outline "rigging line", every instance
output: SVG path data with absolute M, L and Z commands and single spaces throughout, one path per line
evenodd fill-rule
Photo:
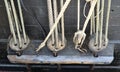
M 94 18 L 95 14 L 95 11 L 93 11 L 91 18 L 91 32 L 90 33 L 91 35 L 95 33 L 95 16 Z M 92 1 L 91 2 L 92 4 Z
M 83 14 L 85 18 L 87 17 L 85 13 L 87 12 L 85 12 L 86 8 L 88 2 L 86 2 L 83 9 Z
M 111 4 L 111 0 L 108 0 L 108 6 L 107 15 L 106 24 L 105 37 L 105 43 L 107 41 L 108 35 L 108 28 L 110 15 Z
M 100 0 L 97 1 L 97 6 L 96 10 L 97 14 L 96 23 L 96 34 L 95 41 L 95 45 L 98 45 L 98 40 L 99 36 L 98 38 L 99 28 L 99 23 L 100 25 L 99 18 L 100 17 L 99 14 L 100 4 Z
M 36 17 L 36 16 L 33 15 L 26 7 L 23 2 L 23 0 L 19 0 L 21 1 L 21 4 L 24 10 L 25 11 L 36 21 L 42 31 L 44 37 L 46 37 L 47 33 L 43 26 L 42 25 Z M 38 29 L 39 29 L 39 28 L 38 27 Z
M 95 20 L 94 15 L 95 17 L 95 12 L 93 10 L 93 17 L 92 15 L 93 21 L 93 33 L 95 33 Z
M 11 32 L 12 33 L 15 44 L 17 44 L 17 40 L 15 32 L 13 25 L 12 18 L 11 17 L 10 10 L 8 10 L 12 8 L 9 8 L 9 2 L 8 4 L 7 0 L 4 0 L 4 1 L 6 8 L 6 9 L 8 16 L 9 23 Z
M 78 0 L 78 5 L 77 6 L 78 10 L 77 8 L 77 15 L 78 13 L 77 18 L 77 29 L 79 32 L 80 28 L 80 0 Z
M 88 15 L 84 23 L 84 27 L 83 27 L 82 31 L 85 32 L 86 28 L 91 17 L 92 13 L 93 12 L 96 5 L 97 0 L 93 0 L 92 3 L 92 4 L 89 11 Z
M 11 4 L 14 16 L 15 20 L 16 27 L 18 36 L 19 43 L 20 45 L 18 46 L 22 47 L 21 41 L 21 37 L 19 29 L 19 25 L 18 22 L 19 24 L 18 19 L 15 7 L 14 2 L 14 0 L 10 0 L 11 2 Z
M 23 15 L 21 7 L 20 0 L 17 0 L 18 6 L 20 17 L 21 22 L 22 26 L 23 31 L 22 29 L 23 33 L 23 37 L 24 35 L 25 44 L 27 42 L 25 29 L 24 22 Z
M 90 31 L 90 35 L 94 34 L 93 33 L 93 19 L 94 15 L 92 13 L 91 20 Z M 90 5 L 92 2 L 91 0 Z
M 49 26 L 50 30 L 51 30 L 54 22 L 53 18 L 54 20 L 53 16 L 53 13 L 52 2 L 51 0 L 47 0 L 47 4 L 48 12 Z M 52 44 L 55 44 L 55 39 L 54 38 L 55 36 L 53 31 L 51 36 Z
M 57 0 L 53 0 L 53 4 L 54 12 L 54 23 L 58 15 L 58 11 L 57 8 L 58 10 L 57 4 Z M 56 47 L 58 47 L 58 25 L 55 30 L 55 37 L 56 43 Z
M 83 12 L 84 17 L 87 18 L 86 12 L 86 8 L 88 3 L 87 1 L 84 5 Z M 100 10 L 99 13 L 100 14 L 102 10 Z M 94 16 L 94 18 L 98 17 L 96 16 L 98 15 Z
M 100 32 L 100 49 L 102 46 L 102 37 L 103 39 L 102 35 L 103 36 L 102 32 L 103 34 L 102 30 L 103 32 L 103 22 L 104 10 L 104 0 L 102 0 L 102 10 L 101 15 L 101 19 Z
M 71 1 L 72 0 L 66 0 L 66 1 L 63 6 L 55 22 L 52 28 L 45 39 L 39 46 L 39 48 L 35 51 L 38 51 L 45 46 L 45 45 L 47 41 L 51 35 L 53 31 L 54 31 L 58 24 L 58 23 L 63 15 L 64 15 L 64 13 L 66 10 Z
M 61 23 L 62 31 L 62 44 L 64 44 L 65 39 L 65 35 L 64 22 L 64 13 L 61 19 Z M 61 10 L 63 6 L 64 5 L 64 1 L 62 0 L 61 1 Z

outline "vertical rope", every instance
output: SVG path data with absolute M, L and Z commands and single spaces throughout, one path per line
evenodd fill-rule
M 90 31 L 90 35 L 94 34 L 93 33 L 93 17 L 94 17 L 92 13 L 91 20 Z M 90 2 L 91 4 L 92 6 L 92 1 Z
M 52 10 L 52 4 L 51 0 L 47 0 L 48 11 L 49 23 L 50 30 L 51 30 L 54 22 L 53 21 L 53 10 L 52 12 L 53 8 Z M 54 32 L 52 32 L 52 44 L 56 43 L 55 42 L 54 37 Z
M 17 40 L 14 28 L 12 20 L 11 16 L 12 18 L 10 11 L 11 7 L 10 9 L 9 4 L 7 1 L 8 0 L 4 0 L 5 5 L 8 16 L 9 23 L 11 32 L 13 34 L 13 38 L 16 45 L 17 44 Z
M 53 0 L 53 4 L 54 12 L 54 23 L 58 15 L 58 13 L 57 8 L 58 10 L 57 5 L 57 0 Z M 56 47 L 58 47 L 58 27 L 56 27 L 55 32 L 55 41 L 56 39 L 55 43 L 56 41 Z
M 78 13 L 77 18 L 77 29 L 79 32 L 80 28 L 80 0 L 78 0 L 78 2 L 77 6 L 78 4 L 77 9 L 77 15 Z
M 100 0 L 97 1 L 97 6 L 96 10 L 97 14 L 96 23 L 96 34 L 95 45 L 98 45 L 98 38 L 99 26 L 100 23 L 99 20 L 100 15 L 99 17 L 100 4 Z
M 65 35 L 64 22 L 64 13 L 61 19 L 61 23 L 62 31 L 62 45 L 64 43 L 65 39 Z M 64 4 L 63 0 L 61 0 L 61 4 L 60 2 L 61 6 L 61 11 Z
M 102 35 L 103 31 L 102 33 L 103 29 L 103 23 L 104 11 L 104 0 L 102 0 L 102 4 L 101 7 L 102 5 L 101 14 L 101 18 L 100 31 L 100 49 L 102 46 L 102 39 L 103 33 Z
M 52 27 L 52 28 L 45 39 L 40 45 L 38 49 L 35 51 L 39 51 L 43 46 L 44 48 L 45 44 L 55 29 L 57 27 L 58 23 L 63 15 L 64 15 L 64 13 L 66 10 L 68 6 L 71 1 L 72 0 L 66 0 L 66 1 L 61 10 L 53 26 Z M 48 1 L 49 1 L 50 0 L 48 0 Z
M 107 16 L 106 23 L 105 36 L 106 39 L 104 40 L 107 41 L 108 35 L 108 30 L 109 20 L 110 14 L 111 4 L 111 0 L 108 0 L 108 5 Z
M 93 21 L 93 26 L 92 24 L 93 28 L 93 33 L 95 33 L 95 19 L 94 15 L 95 17 L 95 12 L 93 11 L 92 19 Z
M 26 35 L 24 23 L 23 15 L 21 7 L 20 0 L 17 0 L 18 6 L 20 17 L 22 28 L 24 39 L 26 44 L 27 41 L 26 38 Z
M 14 2 L 13 0 L 9 0 L 11 1 L 11 4 L 14 16 L 15 20 L 16 27 L 18 36 L 18 40 L 19 40 L 20 47 L 22 47 L 21 40 L 21 38 L 19 28 L 19 24 L 17 15 L 15 7 Z

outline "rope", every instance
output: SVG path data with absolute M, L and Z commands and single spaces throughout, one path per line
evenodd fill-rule
M 108 0 L 108 6 L 107 15 L 106 24 L 105 37 L 105 43 L 107 41 L 108 35 L 108 30 L 109 20 L 110 14 L 111 4 L 111 0 Z
M 90 35 L 94 34 L 93 33 L 93 17 L 94 17 L 92 13 L 91 20 L 90 31 Z M 91 1 L 91 3 L 92 3 L 92 2 Z
M 24 4 L 23 0 L 20 0 L 22 6 L 24 11 L 28 13 L 26 14 L 28 14 L 32 17 L 35 22 L 37 22 L 38 26 L 37 26 L 40 31 L 42 31 L 44 38 L 46 35 L 46 31 L 42 25 L 41 24 L 37 17 L 34 15 L 28 10 Z
M 85 18 L 87 17 L 85 13 L 86 13 L 86 7 L 88 2 L 86 2 L 83 9 L 83 14 Z
M 80 28 L 80 0 L 78 0 L 78 7 L 77 14 L 78 12 L 77 18 L 78 16 L 77 21 L 77 29 L 79 32 Z
M 95 45 L 98 45 L 98 38 L 99 26 L 100 22 L 99 21 L 99 16 L 100 18 L 98 11 L 99 13 L 100 7 L 100 0 L 97 1 L 97 6 L 96 10 L 97 14 L 96 23 L 97 21 L 96 26 L 96 36 L 95 41 Z
M 95 12 L 93 11 L 91 18 L 91 25 L 90 30 L 91 28 L 90 34 L 91 36 L 94 32 L 95 34 Z M 92 4 L 92 1 L 91 2 Z
M 91 7 L 89 11 L 88 15 L 84 24 L 84 26 L 82 30 L 84 31 L 82 32 L 85 32 L 87 25 L 91 17 L 94 10 L 95 6 L 97 2 L 97 0 L 93 0 L 91 6 Z
M 21 7 L 20 0 L 17 0 L 18 4 L 18 6 L 20 17 L 21 22 L 22 26 L 23 31 L 22 29 L 23 32 L 23 37 L 24 35 L 25 44 L 27 42 L 25 29 L 23 17 L 22 11 Z
M 102 0 L 102 10 L 101 15 L 101 19 L 100 32 L 100 49 L 102 46 L 102 39 L 103 33 L 102 35 L 103 31 L 102 33 L 103 29 L 103 22 L 104 10 L 104 0 Z
M 61 23 L 62 31 L 62 45 L 64 43 L 65 39 L 65 35 L 64 22 L 64 13 L 61 19 Z M 62 8 L 64 4 L 63 0 L 61 0 L 61 11 L 62 9 Z
M 53 4 L 54 12 L 54 23 L 58 15 L 57 6 L 57 0 L 53 0 Z M 58 27 L 56 27 L 55 32 L 56 45 L 57 48 L 58 46 Z
M 71 1 L 72 0 L 66 0 L 66 1 L 61 10 L 53 26 L 52 27 L 52 28 L 45 39 L 40 45 L 39 48 L 35 51 L 38 51 L 45 46 L 46 43 L 49 38 L 55 29 L 57 27 L 58 23 L 66 10 L 68 6 Z M 48 1 L 49 1 L 50 0 L 48 0 Z
M 10 8 L 8 3 L 7 0 L 4 0 L 5 5 L 8 16 L 9 23 L 11 32 L 12 33 L 15 44 L 17 44 L 17 40 L 14 28 L 12 20 L 11 16 L 12 18 L 12 16 L 10 12 L 10 9 L 12 8 Z
M 19 29 L 19 25 L 18 22 L 19 24 L 18 19 L 16 12 L 14 2 L 13 0 L 9 0 L 11 1 L 11 4 L 14 16 L 15 20 L 16 27 L 18 36 L 19 43 L 20 47 L 22 47 L 21 40 L 21 38 Z
M 49 23 L 50 30 L 51 30 L 54 22 L 53 21 L 53 13 L 52 9 L 53 11 L 52 6 L 51 0 L 47 0 L 48 11 Z M 56 43 L 55 42 L 54 37 L 54 31 L 52 34 L 52 44 Z

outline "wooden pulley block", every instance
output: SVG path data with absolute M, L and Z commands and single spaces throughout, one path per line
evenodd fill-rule
M 13 37 L 11 37 L 9 43 L 9 47 L 13 50 L 18 52 L 21 51 L 25 50 L 28 46 L 30 42 L 30 40 L 28 36 L 27 36 L 26 40 L 27 40 L 25 43 L 23 36 L 21 39 L 21 45 L 22 43 L 21 47 L 20 47 L 18 39 L 17 40 L 17 44 L 15 44 Z
M 61 34 L 59 34 L 58 39 L 58 45 L 55 44 L 57 43 L 52 44 L 52 41 L 50 37 L 49 40 L 47 42 L 47 46 L 51 51 L 56 52 L 63 50 L 65 48 L 67 41 L 68 40 L 64 39 L 64 43 L 62 42 L 62 38 Z
M 86 34 L 82 31 L 78 30 L 80 31 L 75 32 L 73 39 L 74 44 L 81 47 L 86 37 Z M 77 49 L 77 47 L 74 48 Z
M 105 35 L 102 36 L 102 43 L 100 47 L 100 43 L 96 44 L 95 43 L 95 35 L 94 35 L 92 36 L 91 37 L 89 42 L 89 46 L 88 44 L 90 51 L 91 49 L 91 51 L 96 53 L 101 51 L 107 48 L 108 44 L 108 38 L 106 42 L 105 39 Z

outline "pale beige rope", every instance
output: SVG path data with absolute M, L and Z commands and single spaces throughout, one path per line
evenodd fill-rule
M 79 41 L 80 45 L 79 46 L 81 47 L 84 41 L 86 36 L 85 31 L 89 21 L 90 21 L 90 19 L 95 8 L 97 1 L 98 0 L 92 0 L 91 2 L 91 6 L 89 12 L 88 11 L 88 16 L 87 16 L 85 21 L 84 24 L 83 29 L 78 31 L 78 32 L 75 33 L 73 40 L 74 41 L 76 36 L 79 34 Z M 77 44 L 76 47 L 74 48 L 77 48 Z M 90 2 L 90 1 L 89 0 L 89 2 Z
M 93 22 L 93 31 L 95 34 L 95 20 L 94 15 L 95 17 L 95 12 L 93 10 L 93 16 L 92 14 Z
M 90 35 L 93 35 L 95 32 L 95 23 L 94 12 L 93 13 L 91 17 L 91 21 L 90 30 Z
M 98 45 L 98 36 L 99 30 L 100 20 L 99 22 L 100 17 L 99 13 L 100 7 L 100 0 L 97 1 L 97 6 L 96 10 L 97 14 L 96 23 L 96 36 L 95 41 L 95 45 Z
M 64 22 L 64 13 L 61 19 L 61 24 L 62 30 L 61 28 L 62 32 L 62 45 L 64 43 L 65 39 L 65 35 Z M 61 11 L 64 4 L 64 1 L 63 0 L 59 0 L 61 1 L 60 5 L 61 3 Z
M 13 35 L 14 43 L 17 44 L 17 40 L 14 28 L 12 18 L 11 19 L 12 16 L 10 12 L 11 8 L 7 0 L 4 0 L 5 5 L 8 17 L 10 28 L 12 35 Z
M 21 7 L 20 0 L 17 0 L 18 6 L 20 17 L 20 19 L 22 27 L 23 34 L 25 43 L 27 42 L 25 29 L 24 22 L 23 15 Z
M 85 18 L 87 17 L 86 14 L 86 8 L 89 1 L 87 1 L 84 5 L 83 10 L 83 14 Z M 94 16 L 94 18 L 98 17 L 96 16 L 98 15 Z M 101 9 L 99 12 L 100 15 L 101 11 Z M 93 0 L 91 0 L 91 1 L 92 1 Z
M 78 13 L 77 18 L 77 29 L 79 32 L 80 28 L 80 0 L 78 0 L 78 2 L 77 6 L 78 4 L 77 9 L 77 15 Z
M 105 36 L 105 43 L 107 41 L 108 35 L 108 28 L 110 15 L 111 4 L 111 0 L 108 0 L 108 5 L 107 16 L 106 23 Z
M 91 29 L 90 34 L 93 35 L 91 34 L 95 33 L 95 12 L 93 11 L 91 18 Z
M 86 28 L 91 17 L 94 10 L 95 6 L 97 2 L 97 0 L 92 0 L 91 6 L 87 17 L 85 21 L 84 26 L 82 30 L 84 33 L 86 29 Z
M 15 21 L 17 32 L 19 42 L 19 46 L 22 47 L 21 38 L 20 34 L 19 25 L 17 14 L 14 3 L 14 0 L 10 0 L 11 2 L 11 4 L 14 16 L 15 20 Z
M 54 23 L 58 15 L 58 11 L 57 8 L 58 10 L 57 5 L 57 0 L 53 0 L 53 4 L 54 14 Z M 55 32 L 55 37 L 56 47 L 58 47 L 58 27 L 56 27 Z
M 103 25 L 104 21 L 103 23 L 104 11 L 104 1 L 106 0 L 102 0 L 102 1 L 101 5 L 102 3 L 101 7 L 102 6 L 101 16 L 101 20 L 100 24 L 101 22 L 100 27 L 100 49 L 102 47 L 102 43 L 103 33 Z
M 52 28 L 45 39 L 40 45 L 36 51 L 38 51 L 45 46 L 46 43 L 49 38 L 55 29 L 57 27 L 58 23 L 66 10 L 68 6 L 71 1 L 72 0 L 66 0 L 66 1 L 61 10 L 53 26 L 52 27 Z
M 53 20 L 53 12 L 52 5 L 52 1 L 51 0 L 47 0 L 48 13 L 49 23 L 49 27 L 51 31 L 54 21 Z M 54 40 L 55 35 L 54 37 L 54 32 L 52 32 L 52 44 L 56 43 L 55 42 L 55 38 Z

